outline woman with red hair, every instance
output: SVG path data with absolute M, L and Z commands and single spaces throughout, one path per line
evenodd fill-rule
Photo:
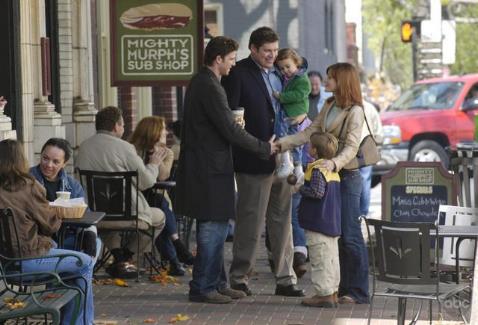
M 331 159 L 323 161 L 320 167 L 339 173 L 340 177 L 341 207 L 341 236 L 339 242 L 340 282 L 338 292 L 331 292 L 330 287 L 325 289 L 317 283 L 313 283 L 318 295 L 303 300 L 303 304 L 320 307 L 325 300 L 332 300 L 341 303 L 369 303 L 368 268 L 368 254 L 362 234 L 359 217 L 360 213 L 360 198 L 362 186 L 362 180 L 359 169 L 355 165 L 353 161 L 357 154 L 360 143 L 364 119 L 364 112 L 358 73 L 354 66 L 348 63 L 337 63 L 327 67 L 327 79 L 325 85 L 326 90 L 334 94 L 327 100 L 323 108 L 309 127 L 302 132 L 279 139 L 282 152 L 306 143 L 314 132 L 327 132 L 333 134 L 339 141 L 339 146 L 336 156 Z
M 177 230 L 176 218 L 174 214 L 170 209 L 168 200 L 157 193 L 148 190 L 144 193 L 150 205 L 159 208 L 165 213 L 166 219 L 165 227 L 156 239 L 155 244 L 160 252 L 162 259 L 169 261 L 169 275 L 183 276 L 186 272 L 180 262 L 190 265 L 192 265 L 194 258 L 184 245 L 179 238 Z M 158 181 L 163 181 L 169 178 L 174 156 L 173 151 L 166 147 L 166 140 L 167 132 L 164 118 L 157 116 L 150 116 L 142 119 L 137 125 L 130 139 L 130 143 L 134 145 L 139 156 L 147 163 L 149 155 L 154 151 L 161 151 L 164 158 L 159 167 Z

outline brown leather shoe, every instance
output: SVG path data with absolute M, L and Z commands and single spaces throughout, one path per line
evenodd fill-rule
M 334 299 L 334 294 L 326 296 L 320 296 L 316 295 L 302 300 L 302 305 L 314 307 L 325 308 L 334 308 L 338 307 Z

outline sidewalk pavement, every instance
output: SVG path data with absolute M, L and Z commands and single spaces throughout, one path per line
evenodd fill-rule
M 269 268 L 264 245 L 260 246 L 256 266 L 256 270 L 249 283 L 253 295 L 226 305 L 218 305 L 188 302 L 188 283 L 191 278 L 190 272 L 185 277 L 177 277 L 178 283 L 174 284 L 170 283 L 162 285 L 148 280 L 146 274 L 138 284 L 133 280 L 128 280 L 129 287 L 120 287 L 113 284 L 109 285 L 94 285 L 95 303 L 95 317 L 98 325 L 131 324 L 170 324 L 176 319 L 178 325 L 206 324 L 211 325 L 280 324 L 295 325 L 322 324 L 351 325 L 366 324 L 368 305 L 341 305 L 336 309 L 325 309 L 300 306 L 301 298 L 291 298 L 274 295 L 275 283 Z M 396 324 L 397 299 L 387 299 L 379 297 L 375 299 L 372 324 Z M 439 322 L 438 308 L 435 303 L 433 307 L 434 324 L 448 325 L 453 324 L 461 324 L 457 309 L 445 309 L 443 315 L 443 321 Z M 307 297 L 314 294 L 309 271 L 303 278 L 298 280 L 298 285 L 306 290 Z M 420 305 L 419 301 L 409 300 L 407 306 L 407 319 L 411 320 Z M 232 243 L 226 243 L 225 256 L 227 271 L 232 261 Z M 424 303 L 419 324 L 430 324 L 426 321 L 428 316 L 428 303 Z

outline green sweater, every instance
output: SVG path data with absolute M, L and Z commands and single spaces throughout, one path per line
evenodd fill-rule
M 288 117 L 295 117 L 299 115 L 308 113 L 309 105 L 309 101 L 308 97 L 310 93 L 311 89 L 310 83 L 309 79 L 306 74 L 301 74 L 295 76 L 289 81 L 284 89 L 280 94 L 279 100 L 283 106 L 285 110 Z

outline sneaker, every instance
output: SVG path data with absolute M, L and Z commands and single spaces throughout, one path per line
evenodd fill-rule
M 176 250 L 176 251 L 179 261 L 187 265 L 193 265 L 194 263 L 194 256 L 188 250 L 184 245 L 180 239 L 175 239 L 177 240 L 172 241 L 173 244 Z
M 170 262 L 170 266 L 168 271 L 168 275 L 173 276 L 184 276 L 186 271 L 185 270 L 181 264 L 177 262 Z
M 228 296 L 221 294 L 217 291 L 213 291 L 203 295 L 189 295 L 189 300 L 193 302 L 209 303 L 214 304 L 226 304 L 232 302 L 232 298 Z
M 290 154 L 289 152 L 285 152 L 281 154 L 280 153 L 278 158 L 279 162 L 279 166 L 276 170 L 276 173 L 277 177 L 282 179 L 285 178 L 293 172 L 294 168 L 290 158 Z
M 297 180 L 302 180 L 303 183 L 304 173 L 303 168 L 301 164 L 299 163 L 297 163 L 294 168 L 294 174 L 297 178 Z
M 243 291 L 239 290 L 235 290 L 231 288 L 223 287 L 225 288 L 218 289 L 218 292 L 223 295 L 231 297 L 233 299 L 240 299 L 245 297 L 248 295 Z

